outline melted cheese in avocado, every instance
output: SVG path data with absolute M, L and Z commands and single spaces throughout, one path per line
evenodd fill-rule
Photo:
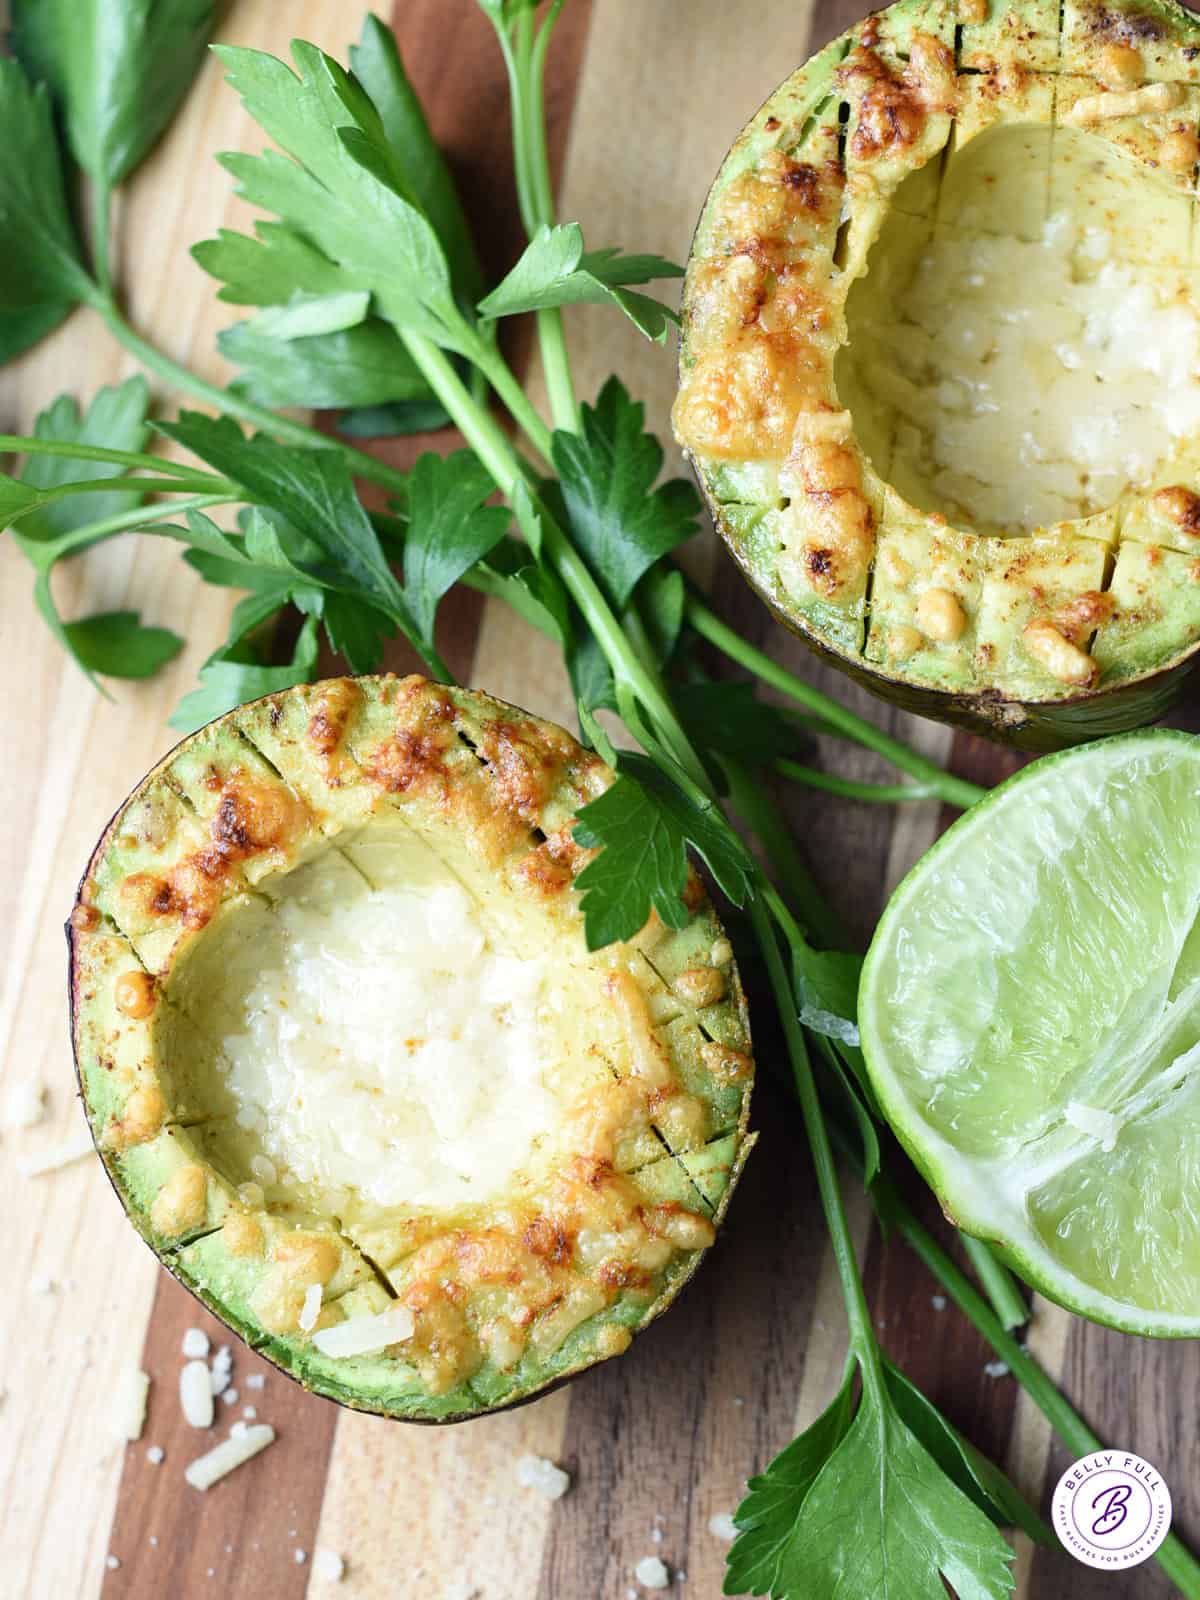
M 903 198 L 887 217 L 847 301 L 848 342 L 839 359 L 838 385 L 877 473 L 912 504 L 979 533 L 1022 534 L 1105 510 L 1127 494 L 1169 480 L 1170 464 L 1200 433 L 1200 328 L 1192 274 L 1164 243 L 1157 261 L 1152 207 L 1162 202 L 1154 182 L 1077 130 L 1045 128 L 994 129 L 949 156 L 936 197 L 917 217 Z
M 342 872 L 332 895 L 318 865 L 301 870 L 277 907 L 249 978 L 237 987 L 225 1019 L 219 1061 L 241 1125 L 280 1171 L 337 1206 L 340 1190 L 372 1205 L 448 1208 L 490 1200 L 504 1191 L 561 1121 L 569 1098 L 579 1086 L 562 1033 L 563 990 L 549 983 L 547 959 L 492 948 L 476 902 L 455 880 L 371 886 Z
M 897 428 L 892 480 L 902 492 L 923 477 L 946 506 L 979 528 L 1021 532 L 1102 510 L 1130 488 L 1146 487 L 1177 441 L 1193 436 L 1200 422 L 1200 326 L 1193 306 L 1150 270 L 1111 260 L 1112 240 L 1104 230 L 1079 230 L 1062 214 L 1049 220 L 1039 241 L 985 235 L 967 241 L 949 233 L 932 241 L 898 306 L 899 320 L 877 333 L 893 365 L 882 368 L 905 401 Z M 1083 277 L 1076 264 L 1080 258 L 1093 270 Z

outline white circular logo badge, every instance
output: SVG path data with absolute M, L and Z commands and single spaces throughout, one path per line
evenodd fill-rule
M 1061 1476 L 1054 1494 L 1052 1508 L 1053 1529 L 1066 1550 L 1080 1562 L 1095 1568 L 1117 1570 L 1142 1564 L 1158 1549 L 1170 1529 L 1172 1514 L 1171 1494 L 1157 1469 L 1137 1455 L 1106 1449 L 1079 1459 Z

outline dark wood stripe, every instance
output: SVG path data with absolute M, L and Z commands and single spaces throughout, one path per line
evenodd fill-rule
M 105 1600 L 156 1595 L 253 1595 L 258 1600 L 298 1600 L 308 1587 L 309 1565 L 295 1562 L 296 1547 L 312 1555 L 338 1412 L 333 1404 L 308 1394 L 256 1357 L 164 1272 L 160 1277 L 140 1359 L 154 1383 L 144 1439 L 126 1449 L 109 1546 L 122 1565 L 106 1574 Z M 523 246 L 512 171 L 506 79 L 490 26 L 472 0 L 403 0 L 393 12 L 403 57 L 462 189 L 489 276 L 500 277 Z M 218 1409 L 217 1428 L 201 1436 L 183 1421 L 178 1399 L 179 1345 L 188 1326 L 203 1326 L 214 1343 L 229 1342 L 235 1351 L 239 1406 Z M 248 1402 L 277 1429 L 278 1439 L 261 1457 L 203 1495 L 188 1487 L 182 1476 L 185 1463 L 216 1442 Z M 575 2 L 562 19 L 553 49 L 547 110 L 552 166 L 559 172 L 590 8 Z M 439 643 L 453 675 L 469 682 L 482 609 L 481 597 L 460 589 L 449 597 L 439 618 Z M 426 448 L 445 452 L 463 443 L 455 432 L 370 442 L 371 452 L 404 469 Z M 418 661 L 405 645 L 389 646 L 385 665 L 395 671 L 416 670 Z M 269 1373 L 263 1392 L 248 1391 L 244 1380 L 253 1371 Z M 144 1452 L 153 1443 L 167 1451 L 162 1465 L 150 1465 Z M 328 671 L 346 670 L 332 655 L 323 663 Z
M 103 1600 L 141 1600 L 147 1596 L 256 1595 L 268 1600 L 299 1600 L 308 1585 L 308 1565 L 295 1561 L 296 1548 L 311 1556 L 337 1414 L 335 1406 L 310 1395 L 254 1354 L 164 1271 L 160 1278 L 140 1363 L 153 1381 L 143 1439 L 127 1447 L 109 1548 L 121 1565 L 105 1574 Z M 234 1354 L 236 1405 L 217 1400 L 214 1428 L 201 1432 L 189 1426 L 181 1413 L 178 1390 L 182 1338 L 189 1327 L 203 1328 L 214 1347 L 228 1343 Z M 277 1430 L 277 1440 L 259 1457 L 203 1493 L 189 1487 L 182 1476 L 187 1464 L 223 1439 L 246 1405 Z M 161 1465 L 150 1464 L 145 1452 L 154 1445 L 166 1451 Z M 264 1388 L 256 1391 L 246 1381 L 253 1374 L 264 1375 Z

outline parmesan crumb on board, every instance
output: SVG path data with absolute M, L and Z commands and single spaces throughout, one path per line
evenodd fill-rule
M 211 1366 L 211 1385 L 214 1396 L 221 1396 L 231 1383 L 233 1361 L 231 1347 L 221 1345 L 214 1354 Z
M 111 1572 L 119 1569 L 121 1564 L 119 1558 L 111 1554 L 106 1557 L 106 1566 Z
M 203 1429 L 211 1426 L 213 1419 L 213 1395 L 208 1367 L 202 1359 L 187 1361 L 181 1370 L 179 1387 L 181 1407 L 185 1418 L 192 1427 Z
M 237 1405 L 239 1398 L 239 1390 L 235 1387 L 233 1388 L 227 1388 L 222 1391 L 220 1397 L 223 1403 L 230 1406 Z
M 269 1424 L 258 1424 L 247 1428 L 239 1435 L 231 1435 L 205 1454 L 192 1461 L 185 1470 L 185 1479 L 192 1488 L 204 1491 L 241 1465 L 250 1460 L 275 1440 L 275 1431 Z
M 344 1558 L 337 1552 L 330 1549 L 323 1549 L 316 1552 L 313 1563 L 313 1576 L 320 1580 L 333 1583 L 340 1582 L 345 1575 L 346 1565 Z
M 181 1345 L 181 1353 L 188 1359 L 207 1358 L 210 1352 L 210 1342 L 206 1333 L 198 1327 L 189 1327 L 185 1332 Z
M 294 1549 L 294 1560 L 297 1565 L 303 1565 L 307 1560 L 307 1552 L 301 1548 Z
M 946 1297 L 940 1294 L 936 1294 L 931 1297 L 931 1305 L 935 1312 L 943 1312 L 946 1308 L 948 1303 Z
M 716 1538 L 726 1542 L 731 1542 L 737 1537 L 738 1531 L 732 1515 L 726 1512 L 713 1515 L 708 1522 L 708 1531 Z
M 315 1327 L 321 1311 L 323 1292 L 321 1284 L 315 1283 L 307 1288 L 298 1321 L 300 1329 L 308 1334 Z
M 246 1386 L 251 1389 L 262 1390 L 265 1385 L 265 1376 L 260 1373 L 252 1373 L 246 1379 Z
M 136 1367 L 127 1367 L 119 1374 L 114 1396 L 114 1419 L 119 1437 L 129 1442 L 134 1442 L 140 1439 L 144 1426 L 150 1382 L 148 1374 Z
M 516 1475 L 518 1483 L 524 1487 L 532 1489 L 548 1500 L 554 1501 L 562 1498 L 571 1487 L 571 1479 L 568 1473 L 547 1458 L 527 1454 L 520 1457 L 516 1464 Z
M 85 1128 L 76 1132 L 60 1143 L 46 1151 L 40 1156 L 20 1164 L 19 1169 L 22 1176 L 35 1177 L 48 1175 L 95 1153 L 95 1148 L 90 1131 Z
M 1009 1375 L 1010 1369 L 1006 1363 L 997 1360 L 986 1363 L 983 1368 L 984 1375 L 993 1379 L 999 1379 Z
M 162 1447 L 155 1445 L 147 1448 L 146 1453 L 146 1458 L 149 1463 L 153 1465 L 158 1465 L 162 1463 L 165 1458 L 165 1452 Z
M 643 1588 L 653 1590 L 663 1590 L 670 1586 L 670 1572 L 664 1562 L 657 1556 L 646 1556 L 639 1561 L 634 1570 L 637 1581 Z
M 44 1085 L 35 1081 L 15 1084 L 7 1097 L 5 1111 L 5 1124 L 12 1128 L 22 1129 L 34 1126 L 44 1118 L 46 1107 L 46 1090 Z

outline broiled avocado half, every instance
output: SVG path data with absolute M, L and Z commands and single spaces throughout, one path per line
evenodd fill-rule
M 698 227 L 685 286 L 680 390 L 673 417 L 731 553 L 777 616 L 853 676 L 892 702 L 1039 749 L 1135 726 L 1163 713 L 1200 644 L 1200 247 L 1195 201 L 1200 122 L 1200 23 L 1169 0 L 904 0 L 854 26 L 784 82 L 737 139 L 712 189 Z
M 309 1388 L 350 1405 L 416 1421 L 460 1419 L 513 1403 L 616 1353 L 671 1301 L 711 1243 L 752 1140 L 746 1130 L 753 1070 L 744 1000 L 731 948 L 696 877 L 688 882 L 688 925 L 674 932 L 653 917 L 633 941 L 588 953 L 574 878 L 590 856 L 572 841 L 574 812 L 613 781 L 610 769 L 561 729 L 486 696 L 410 678 L 366 677 L 297 687 L 235 710 L 183 742 L 140 784 L 106 830 L 86 871 L 69 924 L 74 1045 L 79 1079 L 97 1146 L 130 1218 L 167 1267 L 250 1344 Z

